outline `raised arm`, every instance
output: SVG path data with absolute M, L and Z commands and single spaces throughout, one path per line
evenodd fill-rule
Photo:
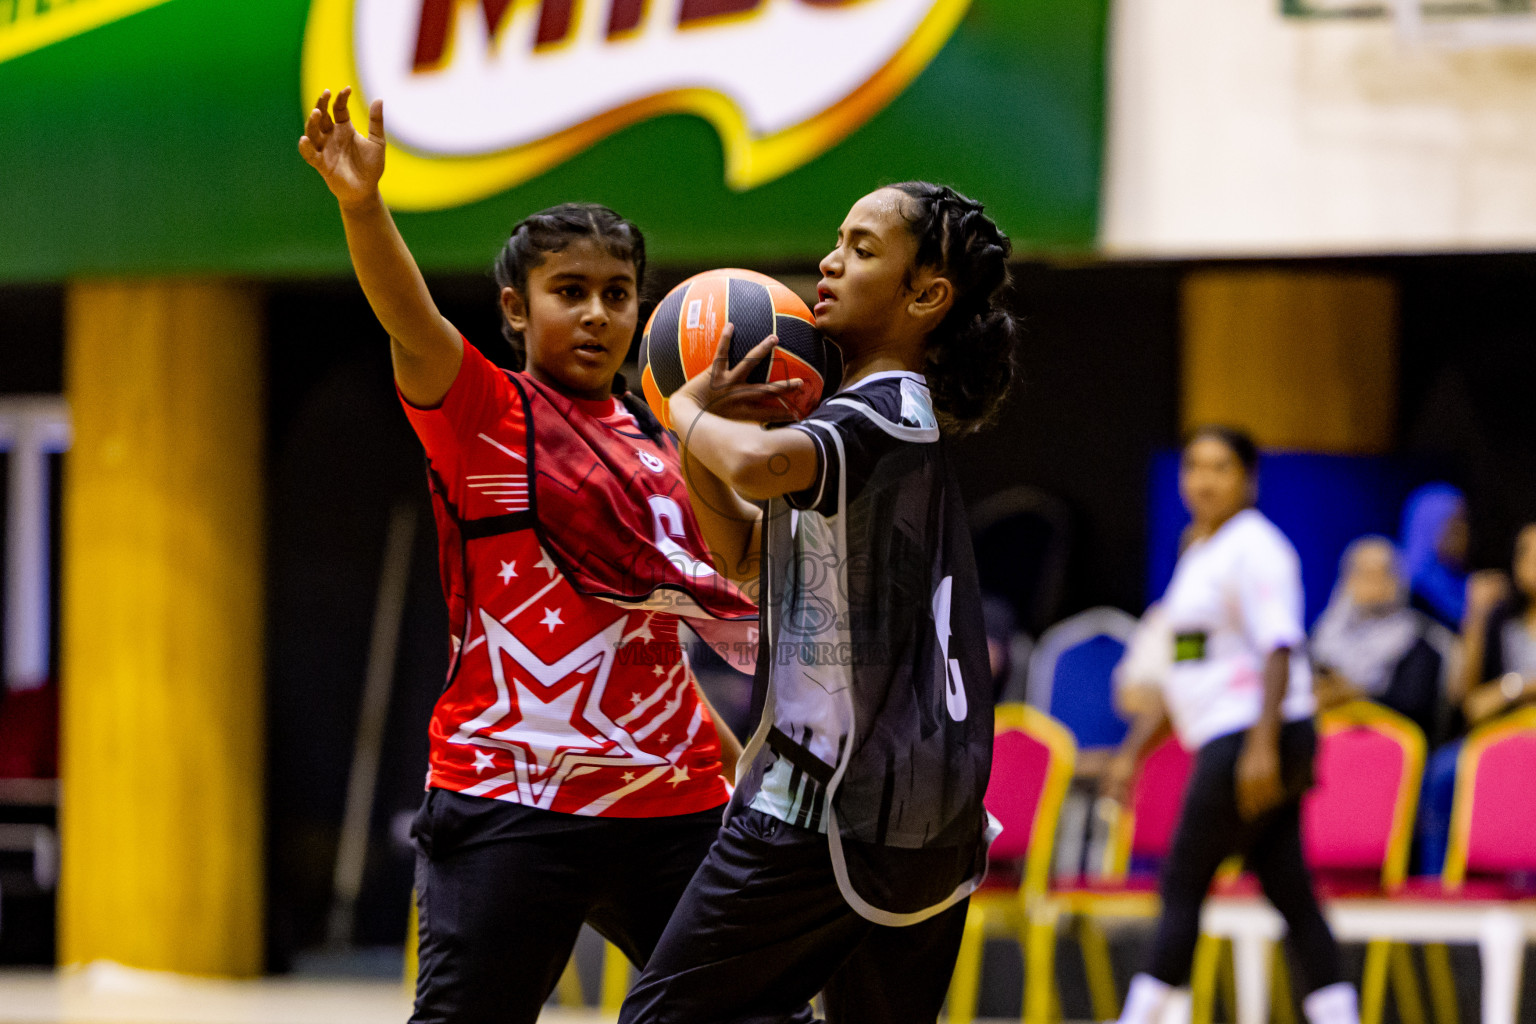
M 456 378 L 463 354 L 461 334 L 438 312 L 421 274 L 380 195 L 378 185 L 384 170 L 386 148 L 382 100 L 374 100 L 369 112 L 368 135 L 361 135 L 353 126 L 347 106 L 351 90 L 347 86 L 335 97 L 333 118 L 330 90 L 323 91 L 310 115 L 298 144 L 301 155 L 322 177 L 338 201 L 354 271 L 373 310 L 390 337 L 395 379 L 404 397 L 414 405 L 431 406 L 441 401 Z

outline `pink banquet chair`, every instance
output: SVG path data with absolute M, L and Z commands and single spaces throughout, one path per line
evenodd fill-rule
M 1109 821 L 1109 836 L 1099 863 L 1084 878 L 1056 880 L 1035 908 L 1033 926 L 1043 936 L 1036 942 L 1030 969 L 1033 976 L 1052 977 L 1055 933 L 1063 925 L 1071 926 L 1082 954 L 1094 1019 L 1109 1020 L 1118 1016 L 1120 1007 L 1107 940 L 1099 921 L 1155 918 L 1159 910 L 1157 867 L 1168 852 L 1179 817 L 1184 793 L 1193 764 L 1192 756 L 1171 736 L 1155 748 L 1140 766 L 1126 809 L 1101 801 L 1101 815 Z
M 1046 891 L 1058 816 L 1073 774 L 1076 746 L 1068 730 L 1045 713 L 1023 704 L 1001 704 L 996 708 L 993 764 L 985 800 L 988 810 L 1003 826 L 990 850 L 988 875 L 981 888 L 972 895 L 949 997 L 948 1020 L 953 1024 L 969 1024 L 974 1018 L 985 940 L 990 935 L 1005 935 L 1018 941 L 1022 949 L 1029 949 L 1028 926 L 1033 905 Z M 1034 1013 L 1050 1014 L 1050 976 L 1045 977 L 1044 1002 Z M 1044 1019 L 1031 1016 L 1029 992 L 1037 979 L 1026 976 L 1025 1019 Z

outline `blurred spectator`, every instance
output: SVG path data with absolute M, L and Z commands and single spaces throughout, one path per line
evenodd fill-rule
M 1016 629 L 1016 619 L 1011 602 L 993 593 L 983 593 L 982 610 L 986 635 L 994 698 L 999 701 L 1004 700 L 1004 691 L 1013 672 L 1012 653 L 1013 640 Z
M 1411 605 L 1451 629 L 1460 629 L 1464 612 L 1467 575 L 1468 530 L 1465 500 L 1459 489 L 1445 483 L 1431 483 L 1418 488 L 1405 502 L 1402 533 L 1404 571 L 1408 577 Z
M 1314 629 L 1310 648 L 1316 672 L 1315 690 L 1320 708 L 1325 709 L 1358 699 L 1370 699 L 1412 719 L 1430 739 L 1434 738 L 1445 658 L 1426 637 L 1428 629 L 1437 628 L 1425 615 L 1409 607 L 1408 590 L 1393 544 L 1385 537 L 1367 536 L 1350 543 L 1342 559 L 1340 575 L 1329 603 Z
M 1489 572 L 1475 574 L 1468 582 L 1463 633 L 1464 656 L 1460 682 L 1452 698 L 1458 700 L 1468 728 L 1475 728 L 1519 707 L 1536 703 L 1536 521 L 1523 527 L 1518 536 L 1513 559 L 1513 589 L 1501 573 Z M 1459 739 L 1436 750 L 1427 763 L 1419 816 L 1421 871 L 1437 873 L 1443 863 L 1449 833 L 1457 761 L 1462 743 Z
M 1161 689 L 1173 665 L 1174 635 L 1160 603 L 1154 603 L 1147 608 L 1126 646 L 1125 653 L 1114 669 L 1113 678 L 1115 710 L 1122 718 L 1130 722 L 1141 715 L 1159 711 L 1161 707 Z
M 1463 673 L 1464 696 L 1461 705 L 1469 727 L 1475 727 L 1515 707 L 1536 701 L 1536 522 L 1522 527 L 1515 544 L 1512 590 L 1501 575 L 1476 573 L 1468 586 L 1466 642 L 1467 666 Z

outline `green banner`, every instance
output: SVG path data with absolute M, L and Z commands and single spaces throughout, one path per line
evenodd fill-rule
M 821 256 L 852 200 L 881 183 L 909 178 L 943 180 L 985 201 L 1022 251 L 1088 251 L 1095 240 L 1102 141 L 1106 0 L 314 0 L 0 0 L 0 281 L 46 281 L 79 275 L 210 273 L 262 276 L 342 273 L 348 266 L 338 215 L 324 186 L 296 153 L 302 120 L 320 85 L 354 85 L 366 99 L 383 98 L 392 146 L 384 186 L 408 242 L 429 271 L 478 270 L 486 266 L 513 222 L 532 210 L 573 198 L 608 203 L 642 225 L 657 262 L 786 264 Z

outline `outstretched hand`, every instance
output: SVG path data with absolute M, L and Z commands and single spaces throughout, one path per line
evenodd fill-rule
M 730 351 L 735 327 L 728 323 L 722 331 L 720 341 L 709 371 L 690 380 L 673 395 L 674 403 L 679 397 L 697 404 L 700 410 L 729 418 L 767 423 L 791 421 L 799 418 L 798 411 L 785 399 L 802 389 L 804 382 L 801 378 L 761 383 L 748 382 L 748 378 L 763 361 L 771 359 L 778 339 L 772 334 L 750 350 L 734 367 L 730 365 Z
M 375 198 L 384 169 L 386 149 L 382 100 L 374 100 L 369 111 L 368 135 L 362 135 L 354 128 L 348 108 L 351 87 L 344 87 L 335 98 L 333 116 L 330 90 L 323 91 L 306 121 L 304 134 L 298 142 L 299 152 L 306 162 L 316 169 L 342 205 L 362 203 Z

